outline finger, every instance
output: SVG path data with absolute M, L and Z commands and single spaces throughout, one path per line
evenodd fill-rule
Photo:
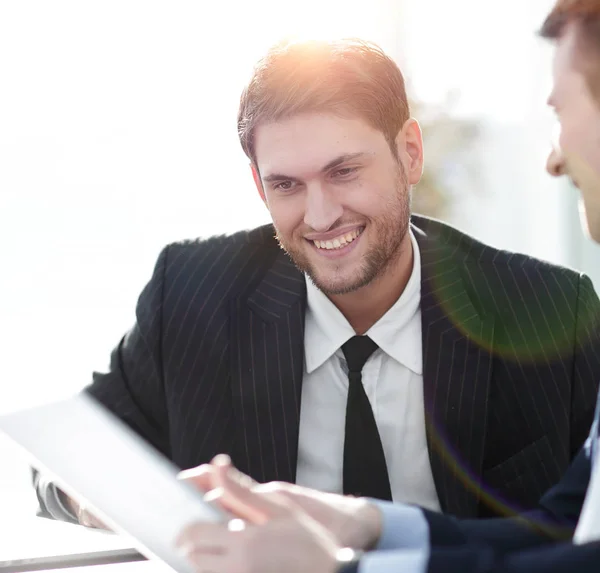
M 252 489 L 254 492 L 263 494 L 274 494 L 281 495 L 287 498 L 291 498 L 305 495 L 306 491 L 312 491 L 297 485 L 281 482 L 269 482 L 255 485 Z
M 249 489 L 258 486 L 259 482 L 255 481 L 254 479 L 238 470 L 233 464 L 230 457 L 225 454 L 218 454 L 211 462 L 211 466 L 213 469 L 216 482 L 216 476 L 218 471 L 225 470 L 229 471 L 232 478 L 235 478 L 239 484 Z
M 191 551 L 192 549 L 209 553 L 221 553 L 224 551 L 231 533 L 227 525 L 223 524 L 219 524 L 196 522 L 185 528 L 178 536 L 175 541 L 175 546 L 185 551 Z
M 344 501 L 344 497 L 334 494 L 315 490 L 294 484 L 278 482 L 268 482 L 270 483 L 260 484 L 253 488 L 253 491 L 262 495 L 272 495 L 277 494 L 302 509 L 306 509 L 307 505 L 310 507 L 318 507 L 324 504 L 331 505 L 335 505 Z
M 86 527 L 94 527 L 94 518 L 87 511 L 83 510 L 81 510 L 78 515 L 78 520 L 80 524 Z
M 215 488 L 215 479 L 214 477 L 215 471 L 214 467 L 208 464 L 203 464 L 203 465 L 180 472 L 177 477 L 181 480 L 190 483 L 195 487 L 205 492 Z
M 191 563 L 196 573 L 229 573 L 240 569 L 235 568 L 229 555 L 225 554 L 209 554 L 201 552 L 190 551 L 184 553 L 185 558 Z
M 108 528 L 100 519 L 96 518 L 92 515 L 89 520 L 89 527 L 91 527 L 97 529 L 108 529 Z
M 79 523 L 84 526 L 90 528 L 101 529 L 108 530 L 109 528 L 98 518 L 92 513 L 86 509 L 80 506 L 77 516 Z
M 228 456 L 219 456 L 212 462 L 215 469 L 215 480 L 222 493 L 218 502 L 232 513 L 245 520 L 255 524 L 261 524 L 275 517 L 282 517 L 289 514 L 291 510 L 289 502 L 284 497 L 275 495 L 267 497 L 256 493 L 252 489 L 256 483 L 233 467 Z

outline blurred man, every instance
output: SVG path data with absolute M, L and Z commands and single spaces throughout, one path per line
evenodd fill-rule
M 402 74 L 394 62 L 375 46 L 359 41 L 291 43 L 273 48 L 260 62 L 241 99 L 238 124 L 241 143 L 250 161 L 257 192 L 269 211 L 274 224 L 236 235 L 170 245 L 160 255 L 153 277 L 139 299 L 136 324 L 114 351 L 109 373 L 97 375 L 87 391 L 180 467 L 191 468 L 225 451 L 241 470 L 260 481 L 284 480 L 326 491 L 407 502 L 463 517 L 482 517 L 533 506 L 543 492 L 560 478 L 586 438 L 593 418 L 593 401 L 600 379 L 599 302 L 588 277 L 535 259 L 491 248 L 440 222 L 409 214 L 411 189 L 421 179 L 424 147 L 418 123 L 410 117 Z M 86 514 L 38 475 L 37 488 L 42 506 L 55 517 L 73 515 L 86 522 Z
M 581 512 L 593 468 L 599 463 L 600 397 L 595 420 L 586 444 L 561 481 L 542 498 L 538 509 L 512 519 L 488 520 L 459 520 L 411 507 L 329 495 L 284 484 L 257 486 L 231 468 L 228 458 L 218 458 L 213 465 L 187 475 L 203 490 L 216 488 L 221 505 L 252 524 L 233 533 L 220 526 L 197 524 L 182 534 L 180 544 L 200 571 L 238 572 L 260 572 L 365 573 L 596 573 L 600 570 L 600 530 L 592 533 L 584 544 L 556 543 L 563 537 L 570 538 Z M 583 222 L 591 238 L 600 243 L 600 0 L 559 0 L 542 27 L 542 36 L 556 40 L 554 87 L 548 103 L 555 109 L 561 128 L 559 145 L 548 158 L 548 171 L 554 176 L 567 175 L 580 190 Z M 600 512 L 600 498 L 591 497 L 590 511 Z M 344 547 L 362 550 L 380 549 L 362 556 Z M 600 471 L 593 477 L 600 482 Z

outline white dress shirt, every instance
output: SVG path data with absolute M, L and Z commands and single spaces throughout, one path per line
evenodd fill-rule
M 362 379 L 378 427 L 387 464 L 393 500 L 415 504 L 437 512 L 440 508 L 431 470 L 426 439 L 422 370 L 422 347 L 420 301 L 421 267 L 418 244 L 410 231 L 414 257 L 413 270 L 402 296 L 366 334 L 379 346 L 363 367 Z M 335 493 L 343 493 L 343 455 L 348 384 L 347 366 L 340 347 L 356 333 L 349 323 L 333 303 L 307 278 L 307 306 L 305 326 L 305 367 L 302 390 L 298 458 L 296 482 L 301 485 Z

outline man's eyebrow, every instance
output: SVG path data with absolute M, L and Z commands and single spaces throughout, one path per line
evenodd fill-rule
M 293 177 L 282 174 L 274 173 L 266 176 L 262 178 L 264 182 L 287 181 L 297 181 L 297 179 Z
M 358 158 L 366 154 L 363 152 L 357 152 L 355 153 L 345 154 L 341 155 L 328 163 L 322 170 L 322 172 L 328 171 L 348 161 Z
M 337 157 L 324 166 L 321 170 L 321 172 L 326 172 L 344 163 L 365 155 L 364 151 L 355 153 L 343 154 Z M 272 173 L 262 178 L 264 182 L 284 181 L 297 181 L 297 178 L 279 173 Z

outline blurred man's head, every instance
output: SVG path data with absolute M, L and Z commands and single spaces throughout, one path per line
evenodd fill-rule
M 548 102 L 556 111 L 560 127 L 560 135 L 555 149 L 549 157 L 547 167 L 553 176 L 568 175 L 581 192 L 582 219 L 592 239 L 600 243 L 600 0 L 558 0 L 554 8 L 542 26 L 541 35 L 557 42 L 554 63 L 554 86 Z
M 242 95 L 238 119 L 239 136 L 243 149 L 250 159 L 257 188 L 271 214 L 280 244 L 321 289 L 328 294 L 342 294 L 355 291 L 386 275 L 407 245 L 411 186 L 419 180 L 422 170 L 422 140 L 418 124 L 410 118 L 403 76 L 395 63 L 374 45 L 353 39 L 334 42 L 305 42 L 280 45 L 270 50 L 256 66 L 252 78 Z

